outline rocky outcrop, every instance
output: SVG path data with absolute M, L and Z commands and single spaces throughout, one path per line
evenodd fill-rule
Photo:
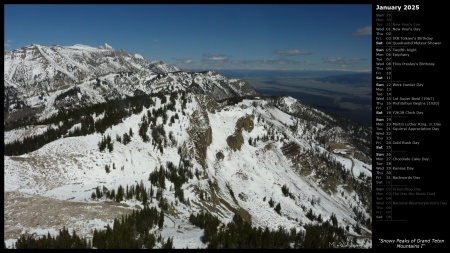
M 203 168 L 207 168 L 206 160 L 207 150 L 208 146 L 212 143 L 212 129 L 209 125 L 206 129 L 192 128 L 188 131 L 195 148 L 195 158 Z
M 247 130 L 245 131 L 250 132 L 253 130 L 254 126 L 253 120 L 254 116 L 252 115 L 246 115 L 246 116 L 239 118 L 236 123 L 235 131 L 232 135 L 228 136 L 226 141 L 228 145 L 233 151 L 240 150 L 242 145 L 244 141 L 242 134 L 242 129 Z
M 224 154 L 220 151 L 216 153 L 216 160 L 223 160 L 224 158 Z
M 243 143 L 243 137 L 241 132 L 235 132 L 234 134 L 227 137 L 227 141 L 226 139 L 228 145 L 233 151 L 240 150 Z
M 200 104 L 199 109 L 195 111 L 190 117 L 191 126 L 188 130 L 188 133 L 193 144 L 195 149 L 195 158 L 203 168 L 207 168 L 206 159 L 208 146 L 212 143 L 212 129 L 209 124 L 209 120 L 208 115 L 206 111 L 206 107 L 201 104 L 200 99 L 196 98 Z
M 247 115 L 244 117 L 239 118 L 236 124 L 236 131 L 237 131 L 241 132 L 242 128 L 248 132 L 251 132 L 253 129 L 254 128 L 253 115 Z

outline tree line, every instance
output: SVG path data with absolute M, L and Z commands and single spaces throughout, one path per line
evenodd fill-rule
M 167 110 L 171 110 L 175 111 L 176 98 L 181 97 L 185 109 L 186 97 L 186 92 L 183 91 L 179 92 L 174 92 L 170 94 L 170 101 L 168 105 L 163 105 L 168 102 L 165 94 L 161 93 L 147 94 L 121 99 L 112 100 L 102 103 L 65 110 L 61 109 L 55 114 L 45 119 L 39 120 L 32 118 L 8 128 L 10 130 L 22 127 L 30 128 L 33 125 L 47 125 L 47 130 L 41 134 L 26 137 L 21 140 L 18 139 L 10 143 L 4 144 L 4 155 L 9 156 L 17 156 L 37 150 L 46 144 L 56 140 L 62 137 L 83 136 L 97 132 L 103 134 L 109 128 L 122 122 L 126 118 L 134 114 L 138 114 L 145 108 L 149 109 L 154 103 L 152 98 L 157 97 L 161 99 L 163 106 L 157 110 L 153 109 L 151 119 L 147 120 L 155 123 L 158 116 L 162 116 L 167 122 Z M 94 120 L 93 114 L 99 119 Z M 78 126 L 74 125 L 81 124 Z
M 51 236 L 50 233 L 39 237 L 35 235 L 24 235 L 23 233 L 13 246 L 16 249 L 89 249 L 93 248 L 100 249 L 150 249 L 154 248 L 157 242 L 161 242 L 161 248 L 166 249 L 173 248 L 173 239 L 169 237 L 165 242 L 161 236 L 149 232 L 154 228 L 162 229 L 164 222 L 164 210 L 158 211 L 155 207 L 151 208 L 147 205 L 141 210 L 133 210 L 131 214 L 123 216 L 119 219 L 114 219 L 113 228 L 108 224 L 104 230 L 94 230 L 92 240 L 88 240 L 86 237 L 80 238 L 73 229 L 72 234 L 65 227 L 55 236 Z
M 304 226 L 304 231 L 298 231 L 294 228 L 289 230 L 280 226 L 275 230 L 271 230 L 267 227 L 253 227 L 242 219 L 238 214 L 235 214 L 231 222 L 225 225 L 215 216 L 207 212 L 201 212 L 195 215 L 191 214 L 189 221 L 200 228 L 205 229 L 201 241 L 207 244 L 207 248 L 216 249 L 290 249 L 294 248 L 301 249 L 315 249 L 332 248 L 336 245 L 350 245 L 350 240 L 343 228 L 337 226 L 336 221 L 331 218 L 323 223 L 315 224 L 308 224 Z

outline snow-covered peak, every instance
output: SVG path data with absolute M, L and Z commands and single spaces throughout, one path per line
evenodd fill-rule
M 135 58 L 144 60 L 144 57 L 141 55 L 136 53 L 134 54 L 133 55 L 134 59 Z
M 81 50 L 96 50 L 96 48 L 86 45 L 80 44 L 74 44 L 76 45 L 65 47 L 68 48 L 69 48 Z
M 105 44 L 99 47 L 99 49 L 114 50 L 113 47 L 112 48 L 109 44 L 105 43 Z
M 161 61 L 152 61 L 151 63 L 150 61 L 149 68 L 153 71 L 159 73 L 163 73 L 174 72 L 181 71 L 177 67 L 167 64 Z

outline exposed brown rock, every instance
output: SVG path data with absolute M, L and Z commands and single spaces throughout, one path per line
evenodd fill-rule
M 226 139 L 228 145 L 233 151 L 240 150 L 244 140 L 243 139 L 242 133 L 240 132 L 236 133 L 236 131 L 234 134 L 227 137 L 227 141 Z
M 199 95 L 196 99 L 202 105 L 200 110 L 196 111 L 191 115 L 190 120 L 192 125 L 190 129 L 188 129 L 188 133 L 195 147 L 195 157 L 197 161 L 201 164 L 203 168 L 207 168 L 206 159 L 208 146 L 212 143 L 212 129 L 209 124 L 209 120 L 208 115 L 206 111 L 206 107 L 203 104 L 204 100 L 202 96 Z
M 216 159 L 219 160 L 223 160 L 224 158 L 224 154 L 220 151 L 216 153 Z
M 239 118 L 236 124 L 236 129 L 239 131 L 241 131 L 242 128 L 248 132 L 250 132 L 253 130 L 254 126 L 253 119 L 253 115 L 247 115 L 244 117 Z
M 253 119 L 254 115 L 246 115 L 246 116 L 239 118 L 236 123 L 235 131 L 232 135 L 228 136 L 226 141 L 228 145 L 233 151 L 240 150 L 242 145 L 244 141 L 242 134 L 242 129 L 247 130 L 245 131 L 250 132 L 253 130 L 254 126 Z

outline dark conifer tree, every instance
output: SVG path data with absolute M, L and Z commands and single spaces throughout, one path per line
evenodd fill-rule
M 158 223 L 158 227 L 161 229 L 163 227 L 164 221 L 164 212 L 162 208 L 159 215 Z
M 281 214 L 281 206 L 279 202 L 274 209 L 278 214 Z

